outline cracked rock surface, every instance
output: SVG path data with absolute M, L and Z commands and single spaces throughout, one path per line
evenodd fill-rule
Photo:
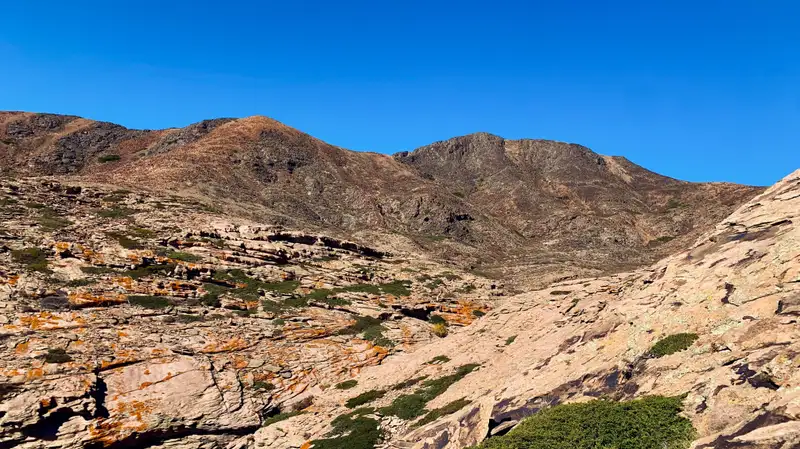
M 306 409 L 329 390 L 394 353 L 409 352 L 428 341 L 440 339 L 433 332 L 434 317 L 452 329 L 470 324 L 502 295 L 502 285 L 470 274 L 459 273 L 430 261 L 386 252 L 320 235 L 286 231 L 220 215 L 204 205 L 177 198 L 152 196 L 95 185 L 69 185 L 48 179 L 0 180 L 0 368 L 0 447 L 128 447 L 223 447 L 240 436 L 253 434 L 273 415 Z

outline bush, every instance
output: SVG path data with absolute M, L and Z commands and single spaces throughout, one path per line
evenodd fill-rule
M 82 278 L 80 279 L 74 279 L 67 282 L 65 286 L 73 288 L 91 285 L 97 282 L 93 279 L 86 278 Z
M 13 250 L 11 253 L 12 259 L 16 262 L 26 266 L 26 270 L 46 273 L 50 271 L 48 268 L 48 261 L 46 255 L 42 249 L 35 247 L 31 247 L 18 250 Z
M 507 346 L 511 344 L 516 340 L 517 336 L 516 335 L 508 337 L 505 343 L 506 347 Z
M 447 327 L 446 324 L 442 323 L 437 323 L 432 326 L 432 332 L 437 336 L 442 338 L 447 336 L 449 332 Z
M 441 364 L 449 362 L 451 359 L 445 355 L 440 355 L 435 357 L 428 362 L 426 363 L 431 364 Z
M 391 294 L 395 296 L 409 296 L 411 293 L 410 287 L 411 285 L 411 281 L 395 281 L 383 284 L 380 287 L 381 291 L 387 294 Z
M 114 218 L 112 219 L 121 218 L 126 218 L 139 212 L 138 211 L 131 209 L 123 207 L 113 207 L 111 208 L 95 210 L 97 215 L 103 218 Z
M 506 435 L 490 438 L 477 447 L 481 449 L 509 449 L 526 448 L 549 449 L 590 449 L 605 448 L 628 449 L 677 449 L 688 448 L 696 434 L 689 420 L 678 415 L 682 408 L 681 397 L 664 397 L 654 396 L 627 402 L 616 402 L 600 400 L 577 404 L 558 405 L 540 412 L 524 420 Z
M 165 275 L 171 272 L 175 269 L 176 265 L 174 264 L 164 264 L 160 265 L 149 265 L 136 268 L 131 270 L 127 270 L 122 273 L 123 276 L 127 276 L 133 279 L 138 279 L 142 277 L 154 276 L 160 274 Z
M 332 438 L 314 440 L 312 442 L 314 449 L 374 449 L 383 436 L 378 420 L 363 416 L 375 412 L 370 408 L 360 408 L 348 414 L 339 416 L 332 421 L 333 430 L 327 435 Z
M 480 310 L 473 310 L 472 313 L 473 316 L 477 318 L 479 318 L 485 316 L 485 312 L 484 312 Z
M 300 285 L 299 281 L 285 281 L 273 283 L 265 282 L 250 277 L 240 269 L 234 269 L 227 271 L 221 271 L 214 274 L 214 279 L 216 280 L 238 285 L 243 283 L 243 287 L 238 287 L 229 291 L 233 295 L 245 300 L 256 300 L 260 297 L 259 290 L 270 291 L 287 294 L 295 291 Z
M 449 387 L 480 366 L 476 364 L 470 364 L 459 367 L 454 374 L 423 382 L 421 387 L 416 390 L 413 394 L 403 395 L 397 398 L 388 406 L 381 409 L 382 414 L 396 416 L 406 420 L 415 418 L 425 414 L 425 408 L 426 404 L 446 391 Z
M 112 273 L 116 272 L 116 270 L 112 268 L 106 267 L 87 266 L 83 266 L 79 268 L 83 273 L 90 274 L 94 274 L 96 275 Z
M 269 417 L 263 422 L 262 427 L 265 427 L 298 415 L 302 414 L 302 411 L 296 411 L 292 412 L 280 413 L 279 414 Z
M 424 375 L 419 377 L 413 378 L 399 383 L 393 386 L 391 390 L 401 390 L 417 384 L 423 380 L 427 379 L 428 375 Z
M 128 302 L 132 305 L 138 306 L 150 309 L 160 309 L 165 308 L 170 306 L 170 302 L 166 298 L 162 297 L 154 296 L 135 295 L 128 297 Z
M 65 228 L 73 224 L 71 221 L 63 217 L 56 211 L 48 207 L 42 207 L 39 216 L 37 219 L 38 224 L 45 230 L 53 231 Z
M 272 383 L 264 381 L 254 381 L 252 387 L 256 390 L 270 391 L 275 389 L 276 387 Z
M 648 353 L 649 356 L 657 358 L 672 354 L 687 349 L 699 338 L 697 334 L 693 333 L 679 333 L 664 338 L 655 343 Z
M 105 155 L 98 157 L 98 161 L 101 163 L 105 163 L 119 161 L 121 158 L 121 156 L 116 154 L 107 154 L 109 155 Z
M 168 258 L 182 261 L 187 262 L 196 262 L 203 259 L 202 257 L 186 252 L 172 251 L 167 254 Z
M 342 390 L 350 389 L 356 386 L 357 384 L 357 380 L 353 379 L 349 380 L 336 384 L 335 388 Z
M 143 245 L 138 241 L 125 234 L 117 232 L 108 232 L 107 235 L 112 238 L 116 240 L 123 248 L 128 249 L 142 249 Z
M 454 401 L 440 408 L 432 410 L 415 425 L 418 426 L 422 426 L 438 419 L 443 416 L 453 414 L 472 402 L 463 398 Z
M 435 324 L 445 324 L 447 323 L 445 319 L 444 318 L 440 316 L 435 314 L 431 314 L 428 320 L 430 323 Z
M 347 408 L 354 408 L 374 401 L 381 398 L 385 395 L 386 391 L 384 390 L 373 390 L 361 394 L 348 400 L 345 404 Z
M 63 348 L 52 348 L 47 350 L 47 352 L 43 358 L 46 363 L 65 363 L 71 361 L 72 359 L 66 352 Z
M 178 314 L 176 318 L 177 322 L 184 324 L 187 324 L 204 320 L 203 316 L 199 315 L 187 314 Z

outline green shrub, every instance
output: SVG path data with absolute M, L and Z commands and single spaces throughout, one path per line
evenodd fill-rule
M 113 268 L 105 267 L 87 266 L 83 266 L 79 269 L 84 273 L 89 274 L 93 274 L 97 275 L 102 274 L 113 273 L 117 271 Z
M 113 208 L 99 209 L 94 212 L 99 216 L 103 218 L 111 218 L 115 219 L 120 218 L 126 218 L 139 212 L 138 211 L 131 209 L 123 207 L 111 207 Z
M 351 408 L 355 408 L 360 406 L 374 401 L 381 398 L 385 395 L 386 391 L 384 390 L 370 390 L 372 391 L 365 392 L 357 396 L 350 399 L 345 403 L 346 407 Z
M 474 292 L 477 288 L 472 284 L 468 284 L 459 289 L 458 291 L 461 293 L 470 293 Z
M 508 337 L 505 343 L 506 347 L 507 346 L 511 344 L 516 340 L 517 336 L 516 335 Z
M 446 405 L 440 408 L 432 410 L 425 415 L 421 420 L 416 423 L 416 426 L 422 426 L 438 419 L 443 416 L 450 415 L 462 409 L 471 402 L 463 398 L 449 403 Z
M 49 348 L 43 358 L 46 363 L 65 363 L 71 361 L 72 359 L 66 352 L 63 348 Z
M 272 383 L 264 381 L 254 381 L 252 385 L 253 389 L 259 390 L 270 391 L 275 389 L 276 387 Z
M 437 323 L 432 326 L 432 332 L 437 336 L 441 338 L 445 337 L 448 335 L 449 331 L 447 325 L 444 323 Z
M 409 420 L 423 415 L 426 405 L 429 400 L 423 393 L 415 392 L 417 393 L 402 395 L 396 398 L 395 398 L 389 406 L 381 408 L 380 410 L 382 414 L 396 416 L 402 419 Z
M 53 231 L 65 228 L 73 224 L 71 221 L 61 216 L 60 213 L 48 207 L 41 207 L 37 221 L 37 222 L 42 228 L 51 231 Z
M 42 249 L 35 247 L 29 247 L 19 250 L 13 250 L 11 253 L 12 259 L 16 262 L 25 266 L 27 271 L 45 272 L 43 273 L 51 272 L 48 268 L 48 262 L 46 254 Z
M 81 278 L 83 279 L 75 279 L 71 280 L 66 283 L 66 286 L 74 288 L 79 287 L 91 285 L 97 282 L 93 279 L 85 278 Z
M 182 261 L 187 262 L 196 262 L 203 259 L 202 257 L 186 252 L 172 251 L 167 254 L 168 258 Z
M 381 286 L 376 285 L 372 284 L 356 284 L 351 286 L 342 287 L 337 290 L 344 292 L 357 292 L 368 293 L 378 295 L 381 293 Z
M 262 427 L 265 427 L 298 415 L 302 414 L 302 411 L 296 411 L 292 412 L 280 413 L 279 414 L 269 417 L 263 422 Z
M 186 324 L 201 321 L 205 320 L 204 319 L 202 315 L 184 314 L 178 314 L 176 318 L 176 320 L 180 323 Z
M 398 397 L 388 406 L 381 409 L 381 412 L 385 415 L 392 415 L 407 420 L 422 416 L 425 412 L 425 408 L 426 404 L 446 391 L 449 387 L 480 366 L 477 364 L 470 364 L 459 367 L 454 374 L 435 379 L 424 381 L 421 386 L 412 394 L 402 395 Z
M 101 163 L 105 163 L 119 161 L 121 158 L 121 156 L 116 154 L 107 154 L 109 155 L 105 155 L 98 157 L 98 161 Z
M 176 265 L 167 263 L 169 264 L 150 265 L 138 267 L 134 269 L 125 271 L 121 273 L 123 276 L 127 276 L 133 279 L 138 279 L 142 277 L 147 277 L 157 275 L 166 275 L 175 269 Z
M 485 312 L 484 312 L 480 310 L 473 310 L 472 313 L 472 315 L 478 318 L 485 316 Z
M 687 349 L 699 338 L 697 334 L 693 333 L 679 333 L 664 338 L 655 343 L 648 353 L 649 356 L 657 358 L 672 354 Z
M 235 269 L 227 271 L 221 271 L 214 274 L 214 280 L 237 284 L 242 284 L 245 286 L 231 289 L 229 293 L 242 299 L 247 300 L 258 300 L 261 296 L 258 290 L 271 291 L 287 294 L 295 291 L 299 286 L 299 281 L 291 280 L 273 283 L 265 282 L 250 277 L 240 269 Z
M 106 234 L 110 237 L 116 240 L 123 248 L 128 249 L 143 249 L 143 245 L 137 240 L 125 234 L 118 232 L 107 232 Z
M 133 228 L 129 229 L 129 233 L 141 238 L 152 238 L 156 236 L 156 232 L 146 228 L 138 227 Z
M 371 341 L 373 344 L 386 347 L 394 346 L 394 342 L 383 336 L 383 332 L 387 330 L 382 324 L 382 320 L 367 316 L 359 316 L 354 323 L 338 331 L 338 334 L 342 335 L 351 334 L 358 334 L 363 333 L 364 339 Z
M 524 420 L 506 435 L 490 438 L 477 447 L 481 449 L 515 449 L 519 448 L 564 449 L 597 449 L 604 448 L 627 449 L 681 449 L 689 447 L 696 434 L 689 420 L 678 415 L 682 408 L 681 397 L 665 397 L 653 396 L 627 402 L 617 402 L 598 400 L 576 404 L 559 405 L 542 411 Z
M 345 381 L 344 381 L 335 385 L 336 388 L 342 390 L 350 389 L 356 386 L 357 384 L 357 380 L 353 379 Z
M 426 284 L 424 286 L 430 290 L 433 290 L 437 288 L 442 285 L 443 285 L 444 281 L 441 279 L 435 279 L 430 282 Z
M 431 364 L 441 364 L 449 362 L 451 359 L 445 355 L 440 355 L 435 357 L 428 362 L 426 363 Z
M 429 317 L 428 321 L 433 324 L 445 324 L 447 323 L 445 319 L 439 315 L 433 314 L 432 313 Z
M 428 378 L 428 376 L 420 376 L 418 377 L 414 377 L 410 379 L 406 380 L 394 385 L 391 390 L 403 390 L 409 387 L 411 387 L 419 383 Z
M 339 416 L 332 421 L 333 430 L 328 434 L 328 438 L 311 441 L 314 449 L 374 449 L 383 436 L 378 420 L 363 416 L 375 412 L 370 408 L 362 408 L 356 410 L 351 413 Z
M 141 295 L 134 295 L 128 297 L 128 302 L 132 305 L 138 306 L 150 309 L 160 309 L 165 308 L 170 306 L 170 302 L 164 297 Z
M 387 294 L 391 294 L 395 296 L 409 296 L 411 293 L 410 287 L 411 285 L 411 281 L 397 280 L 395 281 L 379 285 L 382 292 Z

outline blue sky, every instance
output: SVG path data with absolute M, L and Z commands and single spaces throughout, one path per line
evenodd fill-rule
M 38 1 L 8 2 L 0 16 L 0 109 L 69 113 L 137 128 L 179 127 L 210 117 L 268 115 L 331 143 L 351 149 L 391 153 L 482 130 L 511 138 L 545 138 L 581 143 L 603 154 L 622 155 L 654 171 L 686 180 L 771 184 L 800 165 L 800 3 L 786 0 L 518 1 L 273 1 Z

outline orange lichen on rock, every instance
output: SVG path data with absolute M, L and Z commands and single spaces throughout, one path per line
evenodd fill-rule
M 20 355 L 25 353 L 28 352 L 29 348 L 29 341 L 25 341 L 20 343 L 16 345 L 15 350 L 15 354 Z
M 19 280 L 20 276 L 18 275 L 10 275 L 10 276 L 6 278 L 0 277 L 0 285 L 7 284 L 11 286 L 13 286 L 17 284 Z
M 133 281 L 132 277 L 126 276 L 121 277 L 117 277 L 112 280 L 113 284 L 121 287 L 128 291 L 133 290 Z
M 39 313 L 21 317 L 19 319 L 21 325 L 29 328 L 32 330 L 41 330 L 56 329 L 64 327 L 61 323 L 62 319 L 61 317 L 52 313 L 43 311 Z
M 105 446 L 109 446 L 119 441 L 136 432 L 141 432 L 147 430 L 148 426 L 145 420 L 152 412 L 153 408 L 153 400 L 143 401 L 121 402 L 111 410 L 111 417 L 107 419 L 100 419 L 94 422 L 89 428 L 89 433 L 93 439 L 100 442 Z
M 213 342 L 206 345 L 200 352 L 205 353 L 212 353 L 227 352 L 239 350 L 247 348 L 248 346 L 247 342 L 242 338 L 237 336 L 227 341 L 223 342 Z

